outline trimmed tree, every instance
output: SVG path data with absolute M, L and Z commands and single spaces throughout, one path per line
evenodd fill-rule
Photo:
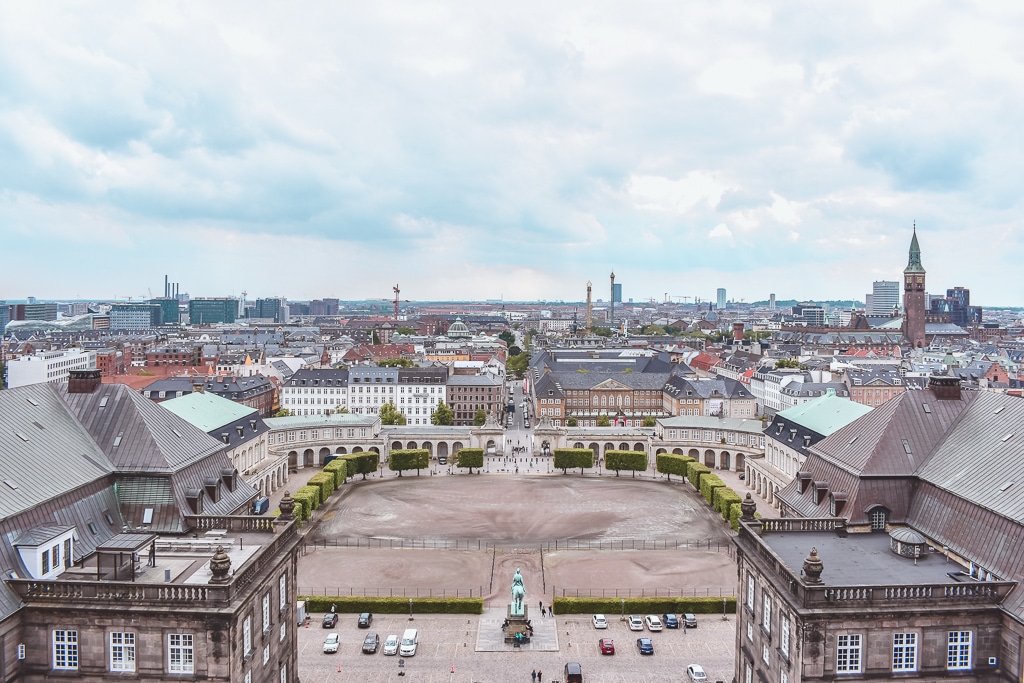
M 484 459 L 484 450 L 481 448 L 462 448 L 456 454 L 454 459 L 456 467 L 464 467 L 469 468 L 471 475 L 473 472 L 473 467 L 482 468 Z
M 340 459 L 346 461 L 347 465 L 347 471 L 353 475 L 358 474 L 362 474 L 365 481 L 366 474 L 375 472 L 378 467 L 380 455 L 374 451 L 365 451 L 344 456 Z
M 642 423 L 642 427 L 652 427 L 656 426 L 657 420 L 652 416 L 645 416 Z
M 605 468 L 616 471 L 616 476 L 619 476 L 619 471 L 622 470 L 632 471 L 635 478 L 635 471 L 643 471 L 647 469 L 647 458 L 646 453 L 635 451 L 624 451 L 612 450 L 605 453 Z
M 486 424 L 487 417 L 486 413 L 482 408 L 478 408 L 474 416 L 473 425 L 478 427 Z
M 416 469 L 419 476 L 419 470 L 429 466 L 429 461 L 430 455 L 428 449 L 397 449 L 390 451 L 388 458 L 388 468 L 393 471 L 397 471 L 400 477 L 403 471 Z
M 685 477 L 687 473 L 687 464 L 695 460 L 690 457 L 677 454 L 661 453 L 656 456 L 656 469 L 658 473 L 666 474 L 669 481 L 671 480 L 671 475 L 675 474 L 681 477 Z
M 594 454 L 592 450 L 588 449 L 574 449 L 566 448 L 564 449 L 555 449 L 553 453 L 554 457 L 553 462 L 555 468 L 559 468 L 563 470 L 563 474 L 567 474 L 567 469 L 578 467 L 581 469 L 581 477 L 585 468 L 592 468 L 594 465 Z
M 566 420 L 566 426 L 571 427 L 577 427 L 578 425 L 578 421 L 576 417 L 569 416 Z

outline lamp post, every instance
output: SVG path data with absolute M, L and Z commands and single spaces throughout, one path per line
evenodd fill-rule
M 413 599 L 409 597 L 409 620 L 412 621 L 413 619 L 413 614 L 412 610 L 413 606 Z M 724 605 L 724 600 L 723 603 Z
M 723 597 L 723 612 L 722 619 L 723 621 L 727 621 L 726 608 L 727 602 L 727 598 Z
M 624 620 L 624 606 L 625 600 L 621 598 L 621 619 Z

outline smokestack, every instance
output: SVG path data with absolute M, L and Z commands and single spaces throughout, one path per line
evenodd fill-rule
M 959 378 L 954 375 L 930 375 L 927 388 L 931 389 L 937 400 L 961 400 L 961 387 Z
M 586 331 L 587 335 L 590 335 L 592 330 L 592 302 L 591 298 L 592 284 L 589 280 L 586 286 L 587 293 L 586 306 Z
M 68 394 L 88 394 L 93 392 L 96 388 L 100 386 L 102 373 L 100 370 L 70 370 L 68 382 Z
M 734 343 L 739 344 L 743 342 L 744 326 L 743 322 L 734 322 L 732 326 L 733 328 L 733 339 Z
M 169 275 L 165 274 L 164 287 L 164 298 L 168 298 L 169 296 L 169 287 L 168 276 Z

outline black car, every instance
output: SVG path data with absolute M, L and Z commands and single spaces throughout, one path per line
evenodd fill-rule
M 360 613 L 358 620 L 358 628 L 369 628 L 372 623 L 373 617 L 372 613 Z
M 369 632 L 364 639 L 362 647 L 362 652 L 368 654 L 375 654 L 379 646 L 379 637 L 377 633 L 373 632 Z
M 334 628 L 338 621 L 338 615 L 335 613 L 329 613 L 324 616 L 322 623 L 322 628 Z

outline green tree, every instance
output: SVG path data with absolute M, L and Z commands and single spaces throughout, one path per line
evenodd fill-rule
M 417 330 L 413 328 L 406 326 L 400 326 L 396 329 L 396 333 L 399 334 L 408 336 L 417 334 Z
M 338 414 L 348 414 L 350 411 L 346 408 L 348 407 L 337 405 L 334 412 Z
M 273 417 L 286 417 L 294 415 L 290 409 L 282 408 L 273 414 Z
M 454 420 L 453 410 L 443 401 L 440 401 L 431 416 L 431 424 L 441 426 L 449 426 L 453 424 Z
M 382 405 L 379 412 L 379 415 L 382 425 L 407 425 L 407 418 L 401 413 L 393 403 L 389 402 Z
M 380 345 L 381 343 L 377 330 L 373 330 L 371 337 L 371 343 L 375 345 Z
M 577 427 L 578 425 L 578 421 L 576 417 L 569 416 L 566 420 L 566 426 L 571 427 Z
M 473 468 L 483 468 L 484 452 L 482 448 L 464 448 L 455 453 L 455 466 L 460 467 L 468 467 L 471 475 L 473 472 Z
M 486 424 L 487 419 L 487 415 L 483 408 L 478 408 L 474 416 L 473 425 L 478 427 Z
M 506 363 L 506 372 L 514 376 L 518 379 L 522 379 L 529 366 L 530 356 L 526 353 L 520 353 L 520 354 L 510 357 Z
M 647 326 L 642 330 L 641 334 L 646 335 L 657 335 L 662 336 L 668 334 L 665 328 L 661 326 L 652 324 Z
M 596 426 L 601 427 L 607 427 L 611 426 L 610 420 L 607 415 L 600 415 L 596 422 Z
M 522 349 L 518 346 L 513 344 L 513 345 L 509 346 L 508 351 L 509 357 L 513 357 L 518 356 L 523 353 Z
M 656 418 L 652 416 L 646 416 L 643 418 L 642 427 L 652 427 L 656 426 Z
M 342 459 L 346 461 L 347 471 L 352 474 L 362 474 L 365 481 L 366 474 L 375 472 L 379 465 L 380 454 L 375 451 L 366 451 L 343 456 Z
M 7 388 L 5 379 L 6 377 L 6 363 L 0 363 L 0 390 Z M 0 343 L 2 343 L 2 339 L 0 339 Z M 0 329 L 0 333 L 3 331 Z M 0 336 L 2 338 L 2 333 Z
M 502 332 L 498 335 L 498 338 L 506 342 L 506 345 L 510 347 L 515 343 L 515 335 L 511 332 L 506 330 Z
M 799 368 L 800 366 L 799 362 L 795 359 L 780 359 L 775 362 L 775 369 L 794 368 Z
M 377 365 L 380 367 L 396 367 L 407 368 L 412 367 L 416 364 L 411 359 L 405 358 L 392 358 L 390 359 L 385 359 L 378 361 Z
M 681 477 L 685 477 L 687 473 L 687 463 L 695 461 L 691 457 L 675 454 L 661 453 L 656 456 L 656 469 L 658 473 L 666 474 L 669 481 L 671 481 L 671 475 L 675 474 Z
M 612 330 L 607 327 L 594 326 L 591 329 L 592 334 L 603 337 L 612 337 Z

